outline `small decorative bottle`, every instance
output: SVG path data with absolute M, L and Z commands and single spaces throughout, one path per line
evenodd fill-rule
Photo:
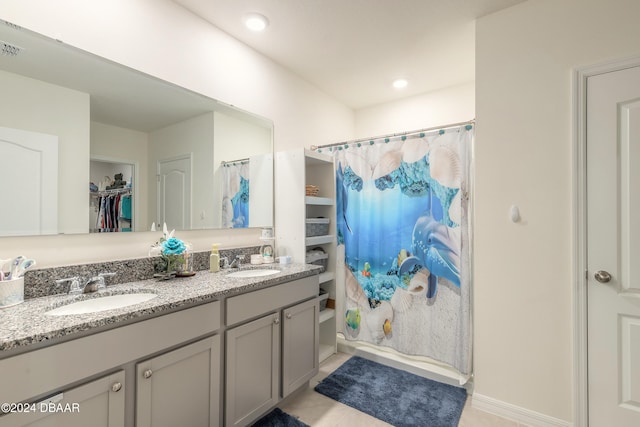
M 213 244 L 212 247 L 210 257 L 210 272 L 218 272 L 220 267 L 220 257 L 218 248 L 219 244 Z

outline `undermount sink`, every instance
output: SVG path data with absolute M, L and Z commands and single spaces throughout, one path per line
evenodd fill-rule
M 246 270 L 242 270 L 235 272 L 227 274 L 228 277 L 243 278 L 262 277 L 276 274 L 280 272 L 280 270 L 274 269 L 250 269 Z
M 158 294 L 148 293 L 133 293 L 129 294 L 119 294 L 93 298 L 79 301 L 64 305 L 48 311 L 44 314 L 58 316 L 65 315 L 82 314 L 91 313 L 120 308 L 148 301 L 156 297 Z

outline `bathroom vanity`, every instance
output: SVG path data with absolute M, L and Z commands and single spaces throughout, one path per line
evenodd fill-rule
M 157 297 L 143 303 L 101 312 L 62 316 L 45 314 L 54 307 L 71 302 L 78 298 L 59 295 L 32 299 L 18 306 L 3 310 L 0 320 L 0 373 L 2 380 L 0 403 L 9 403 L 1 408 L 7 414 L 0 416 L 0 426 L 40 425 L 47 417 L 57 417 L 57 425 L 78 426 L 245 426 L 256 420 L 292 392 L 305 385 L 318 371 L 318 269 L 312 266 L 295 264 L 279 268 L 280 273 L 261 277 L 228 277 L 228 272 L 214 273 L 200 272 L 194 277 L 161 282 L 152 280 L 109 286 L 106 292 L 111 294 L 145 292 L 157 293 Z

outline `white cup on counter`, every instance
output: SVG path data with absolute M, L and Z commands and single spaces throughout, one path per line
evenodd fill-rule
M 263 262 L 263 258 L 262 255 L 258 254 L 255 254 L 251 255 L 250 263 L 255 265 L 264 263 Z
M 279 257 L 278 256 L 279 262 L 279 263 L 283 265 L 290 264 L 292 260 L 292 257 L 289 255 L 283 255 Z
M 22 303 L 24 300 L 24 277 L 20 277 L 13 279 L 0 281 L 0 308 L 8 307 Z

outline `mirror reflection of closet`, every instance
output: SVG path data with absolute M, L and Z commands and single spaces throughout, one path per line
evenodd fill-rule
M 134 197 L 135 192 L 136 168 L 135 162 L 130 163 L 126 160 L 111 159 L 102 157 L 98 158 L 92 157 L 90 163 L 89 206 L 90 233 L 119 232 L 129 232 L 134 231 L 135 209 L 136 205 Z

